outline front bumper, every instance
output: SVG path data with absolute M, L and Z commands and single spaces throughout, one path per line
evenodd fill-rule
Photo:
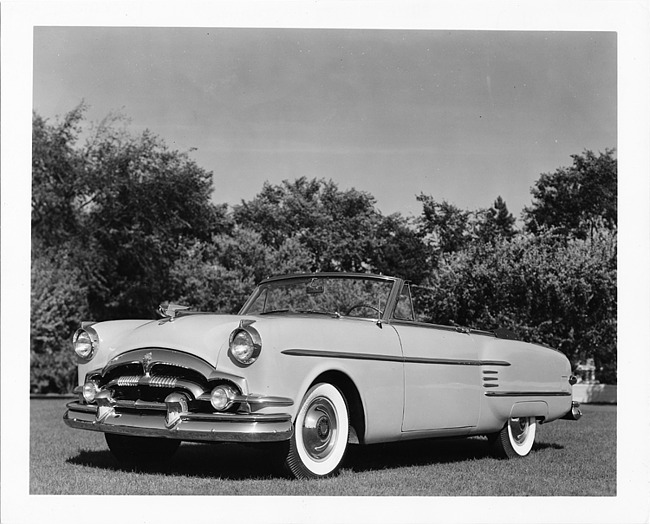
M 283 441 L 291 438 L 293 431 L 291 416 L 287 414 L 190 413 L 190 412 L 171 413 L 165 406 L 152 403 L 140 405 L 120 406 L 118 403 L 107 408 L 75 401 L 67 404 L 68 409 L 64 415 L 63 420 L 69 427 L 94 431 L 148 437 L 156 437 L 192 441 L 259 442 Z

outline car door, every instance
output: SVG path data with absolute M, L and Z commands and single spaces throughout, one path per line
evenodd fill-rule
M 477 426 L 480 406 L 481 384 L 480 376 L 481 370 L 478 359 L 478 348 L 473 336 L 467 330 L 459 331 L 452 327 L 440 326 L 414 321 L 408 313 L 400 313 L 398 306 L 392 325 L 397 332 L 401 343 L 404 362 L 404 411 L 402 425 L 402 432 L 412 431 L 457 428 L 469 428 Z M 403 294 L 408 294 L 405 300 L 410 300 L 410 294 L 406 285 Z

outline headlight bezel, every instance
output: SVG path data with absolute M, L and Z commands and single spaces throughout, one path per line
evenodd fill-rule
M 261 336 L 257 330 L 250 325 L 254 322 L 242 320 L 238 328 L 232 331 L 229 338 L 228 353 L 237 366 L 246 367 L 254 363 L 258 358 L 261 352 L 262 346 Z
M 93 328 L 89 326 L 85 326 L 76 330 L 72 338 L 72 347 L 77 359 L 77 362 L 81 364 L 89 362 L 93 359 L 97 352 L 99 347 L 99 336 Z

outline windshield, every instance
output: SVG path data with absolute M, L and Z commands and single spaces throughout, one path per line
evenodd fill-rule
M 359 276 L 351 277 L 320 276 L 316 277 L 298 277 L 262 283 L 256 290 L 251 300 L 242 310 L 241 314 L 261 314 L 301 313 L 324 314 L 335 316 L 349 316 L 365 318 L 382 318 L 394 281 L 385 279 Z

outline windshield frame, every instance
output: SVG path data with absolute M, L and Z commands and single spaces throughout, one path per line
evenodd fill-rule
M 325 279 L 330 278 L 360 280 L 358 279 L 392 282 L 392 286 L 388 295 L 386 306 L 381 317 L 377 320 L 388 321 L 392 318 L 394 308 L 402 288 L 404 280 L 389 276 L 361 273 L 319 272 L 317 273 L 301 273 L 286 275 L 274 276 L 261 281 L 239 311 L 239 315 L 247 315 L 248 310 L 264 290 L 267 284 L 293 280 L 302 280 L 314 278 L 321 278 Z

